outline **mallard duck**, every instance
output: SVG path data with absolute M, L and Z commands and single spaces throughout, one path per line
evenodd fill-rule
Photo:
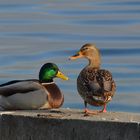
M 84 58 L 88 59 L 89 63 L 80 73 L 77 79 L 77 89 L 79 93 L 84 100 L 85 108 L 84 112 L 87 114 L 96 114 L 100 112 L 106 112 L 106 105 L 110 100 L 111 102 L 112 98 L 114 95 L 116 87 L 112 75 L 108 70 L 100 69 L 101 59 L 100 53 L 99 51 L 94 44 L 86 44 L 81 47 L 81 48 L 76 54 L 70 57 L 70 60 L 74 60 L 78 58 Z M 92 111 L 88 109 L 87 108 L 87 104 L 93 105 L 96 106 L 103 106 L 103 109 L 100 111 Z
M 35 79 L 23 80 L 16 80 L 5 83 L 0 85 L 0 110 L 9 110 L 28 109 L 45 109 L 58 108 L 63 104 L 64 98 L 64 97 L 60 90 L 58 86 L 54 83 L 53 78 L 58 77 L 64 80 L 68 80 L 68 77 L 61 73 L 56 64 L 52 63 L 45 63 L 41 68 L 39 74 L 39 80 Z

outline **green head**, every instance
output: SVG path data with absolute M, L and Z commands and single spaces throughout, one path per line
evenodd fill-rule
M 54 81 L 53 80 L 53 78 L 57 77 L 63 79 L 64 80 L 68 80 L 68 77 L 67 77 L 62 73 L 59 71 L 59 69 L 56 64 L 52 63 L 47 63 L 43 65 L 40 70 L 39 74 L 39 78 L 40 82 L 45 83 Z

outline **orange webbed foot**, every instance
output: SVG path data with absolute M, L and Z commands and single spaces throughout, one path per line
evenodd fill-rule
M 98 113 L 98 111 L 94 111 L 86 109 L 84 111 L 85 115 L 83 116 L 95 115 L 99 114 Z

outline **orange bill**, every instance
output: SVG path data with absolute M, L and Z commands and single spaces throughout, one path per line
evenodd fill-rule
M 79 50 L 79 52 L 69 58 L 71 60 L 75 60 L 84 56 L 82 54 Z

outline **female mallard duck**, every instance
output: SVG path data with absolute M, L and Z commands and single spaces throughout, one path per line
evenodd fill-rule
M 63 104 L 64 98 L 60 90 L 57 85 L 53 82 L 53 78 L 58 77 L 64 80 L 68 80 L 68 79 L 65 75 L 61 73 L 56 65 L 52 63 L 45 63 L 41 68 L 39 74 L 39 80 L 34 79 L 24 80 L 16 80 L 5 83 L 1 85 L 0 86 L 0 110 L 5 110 L 24 109 L 32 109 L 49 108 L 47 109 L 54 108 L 58 108 Z
M 115 83 L 110 72 L 108 70 L 100 69 L 100 65 L 101 61 L 100 54 L 99 50 L 97 49 L 95 45 L 91 44 L 85 44 L 85 45 L 81 47 L 80 51 L 78 51 L 78 53 L 70 57 L 71 60 L 74 60 L 78 58 L 82 58 L 83 57 L 88 59 L 89 60 L 89 64 L 81 71 L 77 79 L 77 88 L 79 93 L 84 100 L 85 106 L 85 113 L 88 114 L 97 114 L 98 112 L 99 111 L 91 111 L 87 109 L 87 103 L 91 105 L 98 106 L 103 106 L 103 109 L 100 111 L 99 112 L 106 112 L 106 105 L 112 98 L 115 92 Z

